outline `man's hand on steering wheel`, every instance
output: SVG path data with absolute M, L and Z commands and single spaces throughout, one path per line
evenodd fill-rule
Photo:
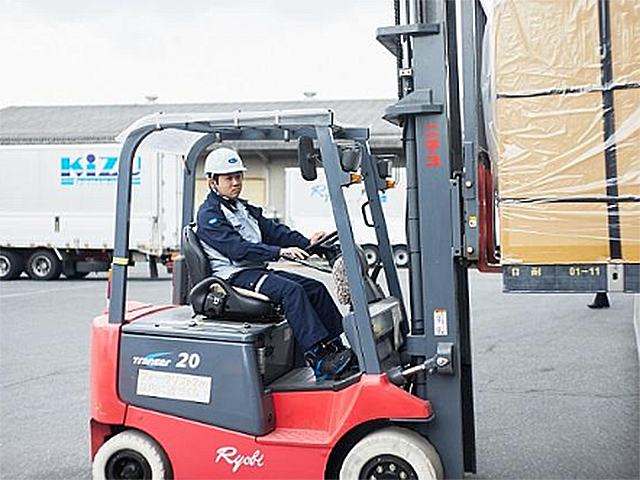
M 306 259 L 310 254 L 305 250 L 301 248 L 293 246 L 295 247 L 291 247 L 281 248 L 279 256 L 282 258 L 290 258 L 302 260 Z
M 310 237 L 310 246 L 315 244 L 316 243 L 323 237 L 327 234 L 326 233 L 325 231 L 319 231 L 315 233 Z
M 324 232 L 318 232 L 311 237 L 311 244 L 304 250 L 311 255 L 317 254 L 324 257 L 327 252 L 331 255 L 328 258 L 332 257 L 331 252 L 337 248 L 338 236 L 338 231 L 333 231 L 328 234 Z
M 321 257 L 324 257 L 332 266 L 334 260 L 340 255 L 340 248 L 338 244 L 338 232 L 334 231 L 328 234 L 324 232 L 316 232 L 310 239 L 310 244 L 304 249 L 294 246 L 280 248 L 279 257 L 305 265 L 322 271 L 327 273 L 331 273 L 330 269 L 327 270 L 306 261 L 305 260 L 312 255 L 316 254 Z

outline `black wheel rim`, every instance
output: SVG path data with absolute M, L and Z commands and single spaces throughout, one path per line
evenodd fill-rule
M 124 449 L 119 451 L 110 457 L 105 467 L 105 475 L 108 480 L 151 480 L 152 474 L 151 467 L 143 455 L 136 451 L 128 449 Z
M 394 455 L 381 455 L 373 458 L 365 464 L 360 473 L 359 478 L 364 480 L 397 479 L 405 480 L 410 479 L 418 479 L 416 472 L 408 462 L 401 458 Z

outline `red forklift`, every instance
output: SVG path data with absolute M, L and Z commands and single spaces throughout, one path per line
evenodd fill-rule
M 377 38 L 397 59 L 399 101 L 388 107 L 384 118 L 401 126 L 407 174 L 407 236 L 409 252 L 409 310 L 405 307 L 379 194 L 389 187 L 390 159 L 371 156 L 368 129 L 339 127 L 330 110 L 275 111 L 254 113 L 157 115 L 139 120 L 128 131 L 120 154 L 114 251 L 108 312 L 93 321 L 91 360 L 91 454 L 94 478 L 135 479 L 259 478 L 422 479 L 459 478 L 476 470 L 468 279 L 468 268 L 503 272 L 504 291 L 638 291 L 638 265 L 609 265 L 586 278 L 572 276 L 568 266 L 518 265 L 516 274 L 499 265 L 493 227 L 494 196 L 481 103 L 480 73 L 485 16 L 478 0 L 394 0 L 396 25 L 378 29 Z M 314 180 L 317 163 L 324 167 L 337 230 L 310 247 L 310 252 L 325 258 L 335 271 L 349 309 L 343 320 L 346 337 L 358 358 L 359 370 L 337 380 L 316 382 L 295 344 L 286 321 L 270 299 L 235 289 L 211 275 L 193 228 L 195 168 L 215 145 L 240 141 L 296 141 L 302 178 Z M 172 304 L 156 306 L 127 301 L 128 246 L 132 192 L 132 167 L 136 149 L 146 138 L 178 133 L 190 139 L 184 166 L 182 254 L 175 262 Z M 364 181 L 370 226 L 375 229 L 381 263 L 371 270 L 354 238 L 343 191 L 358 180 Z M 600 0 L 604 104 L 612 98 L 608 1 Z M 610 221 L 612 252 L 620 251 L 619 224 Z M 608 104 L 604 139 L 612 140 L 613 110 Z M 607 163 L 615 166 L 615 149 L 607 148 Z
M 453 373 L 453 344 L 441 341 L 435 356 L 410 367 L 411 360 L 406 351 L 409 327 L 378 192 L 389 187 L 390 159 L 372 157 L 368 145 L 368 129 L 338 127 L 330 110 L 309 110 L 218 115 L 160 115 L 140 120 L 124 142 L 118 183 L 116 245 L 108 313 L 94 320 L 92 339 L 92 396 L 91 443 L 95 478 L 382 478 L 444 478 L 440 457 L 425 435 L 434 417 L 430 401 L 413 394 L 412 377 L 425 370 Z M 316 163 L 320 158 L 327 176 L 337 228 L 309 248 L 309 253 L 321 255 L 340 268 L 348 289 L 350 310 L 344 319 L 345 333 L 358 357 L 360 370 L 338 380 L 317 382 L 298 351 L 286 320 L 266 297 L 229 286 L 224 280 L 211 276 L 209 266 L 191 222 L 194 205 L 195 166 L 213 146 L 228 140 L 267 140 L 297 141 L 302 175 L 307 181 L 315 178 Z M 130 167 L 136 148 L 147 135 L 164 135 L 163 129 L 201 133 L 189 151 L 185 165 L 182 257 L 175 262 L 174 305 L 154 306 L 126 301 L 127 267 L 129 263 L 127 243 L 131 194 Z M 375 272 L 368 268 L 362 251 L 354 241 L 343 190 L 363 178 L 369 199 L 369 208 L 384 255 Z M 386 294 L 377 279 L 383 268 L 389 290 Z
M 128 130 L 119 159 L 114 253 L 108 312 L 93 321 L 91 356 L 91 454 L 94 478 L 124 479 L 199 478 L 367 478 L 425 479 L 462 478 L 465 472 L 475 472 L 475 443 L 467 270 L 473 264 L 484 270 L 496 269 L 490 244 L 492 205 L 490 177 L 479 153 L 482 142 L 481 122 L 475 114 L 479 96 L 478 65 L 473 63 L 482 38 L 470 34 L 461 47 L 468 64 L 466 102 L 471 102 L 462 136 L 457 67 L 456 2 L 441 0 L 396 1 L 396 26 L 378 29 L 378 40 L 398 58 L 400 100 L 388 108 L 384 118 L 402 127 L 407 176 L 407 235 L 409 251 L 409 313 L 405 307 L 379 194 L 390 186 L 390 160 L 370 154 L 368 129 L 341 127 L 330 110 L 312 110 L 217 114 L 159 114 L 141 119 Z M 211 276 L 196 233 L 192 228 L 196 167 L 213 147 L 239 141 L 297 142 L 301 176 L 313 181 L 318 163 L 324 168 L 337 230 L 309 248 L 337 268 L 347 290 L 349 309 L 343 320 L 345 335 L 358 358 L 359 370 L 337 380 L 316 382 L 295 344 L 286 321 L 269 299 L 230 287 L 226 282 Z M 191 139 L 184 164 L 182 255 L 175 260 L 172 304 L 158 306 L 127 301 L 127 285 L 133 157 L 145 138 L 179 134 Z M 344 193 L 355 181 L 363 181 L 368 201 L 368 221 L 377 236 L 380 263 L 371 270 L 354 238 Z M 462 2 L 461 23 L 464 31 L 477 31 L 482 19 L 478 2 Z

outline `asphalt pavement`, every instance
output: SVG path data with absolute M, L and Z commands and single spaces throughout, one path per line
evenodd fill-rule
M 605 310 L 586 309 L 591 295 L 502 295 L 499 275 L 470 274 L 471 292 L 478 470 L 477 479 L 640 479 L 639 402 L 638 353 L 634 332 L 632 295 L 611 294 L 612 308 Z M 91 319 L 100 314 L 105 305 L 106 276 L 94 274 L 82 280 L 39 283 L 24 278 L 0 285 L 0 479 L 90 479 L 88 432 L 88 403 L 89 335 Z M 164 273 L 159 280 L 148 280 L 144 267 L 135 267 L 128 298 L 155 303 L 169 303 L 171 282 Z

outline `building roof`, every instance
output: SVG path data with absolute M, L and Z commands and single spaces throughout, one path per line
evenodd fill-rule
M 336 124 L 343 126 L 371 127 L 371 147 L 384 148 L 401 148 L 401 129 L 381 119 L 385 109 L 395 101 L 383 98 L 373 100 L 316 100 L 294 101 L 167 104 L 111 105 L 6 107 L 0 110 L 0 145 L 31 145 L 113 143 L 117 135 L 135 121 L 143 116 L 159 112 L 169 113 L 230 112 L 237 110 L 249 111 L 281 110 L 311 108 L 329 108 L 334 111 Z

